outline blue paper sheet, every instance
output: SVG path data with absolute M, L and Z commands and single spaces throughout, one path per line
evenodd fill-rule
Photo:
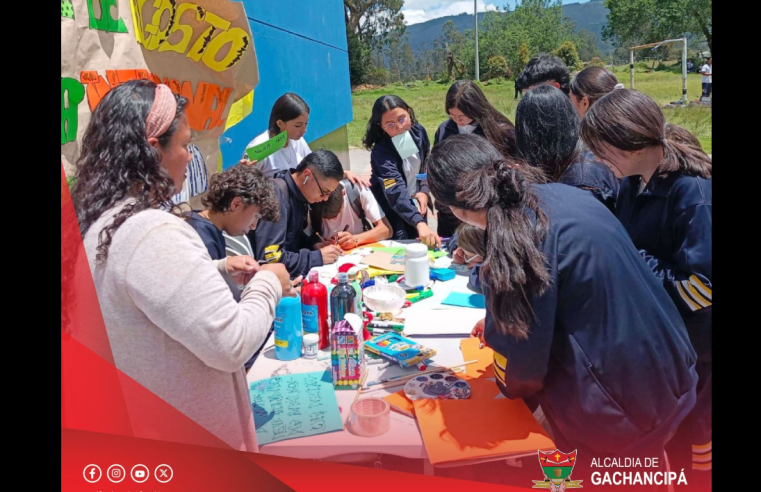
M 463 307 L 476 308 L 485 309 L 485 299 L 483 295 L 479 294 L 468 293 L 452 292 L 442 301 L 442 304 Z
M 263 445 L 273 442 L 343 430 L 343 424 L 335 394 L 330 373 L 326 371 L 285 375 L 252 382 L 249 389 L 255 421 L 258 444 Z

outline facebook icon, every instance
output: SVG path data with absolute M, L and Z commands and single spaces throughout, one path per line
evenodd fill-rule
M 83 473 L 85 480 L 90 483 L 94 483 L 100 480 L 101 476 L 101 470 L 98 466 L 94 464 L 90 464 L 85 467 Z

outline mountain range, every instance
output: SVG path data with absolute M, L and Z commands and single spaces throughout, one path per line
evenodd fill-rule
M 608 46 L 602 40 L 602 28 L 607 22 L 607 16 L 608 10 L 605 6 L 603 0 L 591 0 L 584 3 L 574 3 L 562 5 L 563 14 L 576 24 L 577 30 L 585 30 L 594 34 L 599 48 L 604 52 L 608 51 Z M 474 19 L 472 14 L 463 13 L 459 15 L 441 17 L 424 22 L 407 26 L 406 31 L 409 35 L 410 46 L 416 51 L 423 51 L 423 43 L 430 49 L 433 45 L 433 41 L 441 36 L 443 25 L 451 19 L 461 33 L 474 28 Z M 479 13 L 479 24 L 483 19 L 484 13 Z

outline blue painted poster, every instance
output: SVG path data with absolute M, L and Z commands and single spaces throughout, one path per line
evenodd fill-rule
M 258 444 L 263 445 L 274 442 L 343 430 L 343 423 L 336 398 L 330 373 L 326 371 L 284 375 L 252 382 L 249 389 L 255 421 Z

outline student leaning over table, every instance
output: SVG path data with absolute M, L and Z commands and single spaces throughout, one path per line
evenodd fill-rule
M 665 290 L 639 256 L 621 223 L 589 193 L 561 184 L 530 184 L 516 168 L 508 168 L 502 155 L 478 135 L 456 135 L 439 144 L 430 156 L 429 183 L 436 199 L 448 204 L 460 219 L 487 231 L 486 257 L 480 272 L 487 303 L 484 336 L 494 352 L 495 377 L 500 390 L 509 398 L 534 398 L 541 406 L 553 432 L 554 442 L 563 451 L 578 450 L 588 466 L 592 457 L 615 456 L 662 457 L 664 446 L 695 403 L 695 356 L 682 320 Z
M 200 237 L 184 220 L 172 212 L 170 200 L 183 183 L 186 166 L 190 158 L 187 148 L 191 134 L 185 114 L 186 98 L 174 95 L 167 86 L 136 79 L 113 88 L 96 107 L 84 136 L 72 197 L 116 367 L 235 449 L 249 451 L 258 450 L 243 364 L 263 342 L 281 297 L 293 293 L 287 270 L 281 265 L 259 267 L 249 256 L 213 261 Z M 223 276 L 240 275 L 248 282 L 237 304 Z M 134 429 L 138 437 L 156 438 L 157 429 Z M 127 398 L 128 411 L 141 412 L 138 402 Z
M 642 93 L 632 90 L 620 90 L 607 95 L 591 108 L 582 124 L 582 137 L 597 154 L 603 156 L 617 175 L 624 177 L 617 203 L 617 214 L 644 260 L 670 295 L 680 312 L 697 355 L 697 372 L 699 376 L 696 406 L 668 446 L 669 459 L 674 465 L 688 470 L 687 477 L 710 482 L 712 460 L 712 159 L 703 152 L 686 129 L 679 132 L 670 131 L 658 104 Z

